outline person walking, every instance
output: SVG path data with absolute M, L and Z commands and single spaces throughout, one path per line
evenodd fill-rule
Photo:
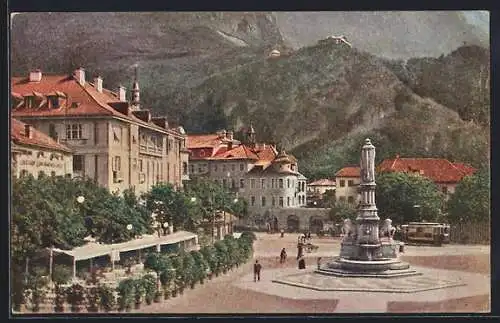
M 306 269 L 305 259 L 303 256 L 299 258 L 298 267 L 298 269 Z
M 254 265 L 254 282 L 259 281 L 260 281 L 260 274 L 262 267 L 260 263 L 259 263 L 257 259 Z
M 281 251 L 280 256 L 280 263 L 285 263 L 286 261 L 287 254 L 285 249 L 284 247 Z

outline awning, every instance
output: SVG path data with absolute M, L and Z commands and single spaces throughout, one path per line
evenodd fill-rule
M 193 233 L 185 231 L 179 231 L 169 235 L 159 237 L 156 235 L 146 235 L 141 238 L 117 244 L 107 244 L 91 243 L 69 250 L 64 250 L 56 248 L 53 249 L 54 252 L 68 255 L 72 257 L 77 261 L 89 259 L 101 256 L 109 255 L 113 252 L 123 252 L 148 248 L 158 245 L 165 245 L 174 244 L 182 241 L 186 241 L 197 238 L 197 235 Z

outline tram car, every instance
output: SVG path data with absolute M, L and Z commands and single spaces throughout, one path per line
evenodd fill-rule
M 450 225 L 448 224 L 425 222 L 412 222 L 401 226 L 402 240 L 407 243 L 426 244 L 431 244 L 439 246 L 450 242 Z

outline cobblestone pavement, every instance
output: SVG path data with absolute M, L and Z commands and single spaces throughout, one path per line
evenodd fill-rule
M 426 258 L 415 269 L 436 279 L 457 279 L 465 281 L 468 285 L 437 290 L 406 294 L 396 293 L 378 293 L 331 291 L 318 291 L 274 283 L 272 279 L 302 272 L 309 273 L 313 271 L 318 257 L 323 257 L 323 261 L 338 255 L 341 240 L 333 238 L 313 238 L 312 243 L 319 246 L 318 251 L 306 254 L 307 269 L 299 271 L 296 267 L 295 255 L 298 234 L 287 234 L 281 239 L 278 234 L 257 233 L 254 258 L 263 264 L 261 282 L 253 282 L 252 262 L 242 266 L 234 271 L 197 286 L 194 290 L 189 289 L 181 296 L 167 300 L 161 303 L 145 306 L 134 312 L 151 313 L 245 313 L 261 314 L 266 313 L 365 313 L 387 312 L 389 304 L 406 304 L 397 308 L 398 313 L 407 308 L 417 312 L 421 304 L 437 304 L 437 311 L 445 312 L 447 307 L 439 306 L 440 302 L 451 299 L 480 296 L 489 300 L 490 286 L 489 272 L 476 273 L 473 268 L 459 268 L 462 271 L 431 268 L 441 256 L 454 256 L 459 259 L 461 255 L 469 255 L 471 260 L 477 257 L 484 259 L 489 258 L 489 246 L 469 246 L 447 245 L 442 247 L 422 246 L 406 246 L 404 256 L 410 259 Z M 279 264 L 279 252 L 284 246 L 288 252 L 287 264 Z M 465 311 L 471 311 L 466 306 L 468 302 L 466 298 L 462 303 L 454 302 Z

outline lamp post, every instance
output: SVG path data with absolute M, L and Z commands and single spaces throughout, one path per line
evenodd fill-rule
M 164 230 L 165 234 L 166 236 L 167 234 L 167 229 L 169 228 L 169 224 L 168 222 L 164 222 L 163 225 Z

